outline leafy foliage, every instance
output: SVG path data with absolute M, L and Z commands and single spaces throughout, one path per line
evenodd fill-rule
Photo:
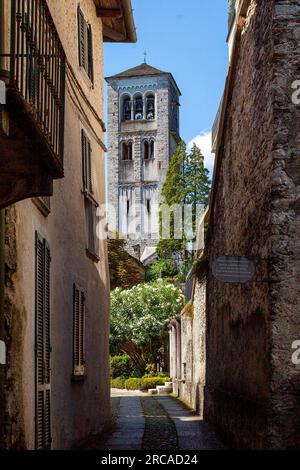
M 128 390 L 139 390 L 141 386 L 142 382 L 142 379 L 140 378 L 130 378 L 125 381 L 125 388 Z
M 112 289 L 119 287 L 126 289 L 130 288 L 144 281 L 145 277 L 145 270 L 139 261 L 130 256 L 125 249 L 125 240 L 119 238 L 108 240 L 108 255 L 110 276 L 111 288 Z
M 117 377 L 111 380 L 111 386 L 112 388 L 121 389 L 125 389 L 125 383 L 127 379 L 126 377 L 120 376 L 122 377 Z
M 164 385 L 166 381 L 167 382 L 170 381 L 170 377 L 153 377 L 151 378 L 130 378 L 125 381 L 125 388 L 128 390 L 137 390 L 146 391 L 159 385 Z
M 117 349 L 130 356 L 138 369 L 144 372 L 148 363 L 155 364 L 162 360 L 162 349 L 166 334 L 166 328 L 170 320 L 175 316 L 179 314 L 184 304 L 184 297 L 179 289 L 173 285 L 163 281 L 154 282 L 141 284 L 127 290 L 115 289 L 111 295 L 111 342 L 113 349 Z
M 134 371 L 134 365 L 130 356 L 126 355 L 122 355 L 120 356 L 112 356 L 110 359 L 110 370 L 111 376 L 113 379 L 121 376 L 128 377 L 132 376 Z
M 197 208 L 202 205 L 206 208 L 209 198 L 211 183 L 208 170 L 204 166 L 204 158 L 199 148 L 194 144 L 190 152 L 188 153 L 184 142 L 181 142 L 178 147 L 171 160 L 165 183 L 162 190 L 162 194 L 164 198 L 164 203 L 170 207 L 175 204 L 185 205 L 186 204 L 192 206 L 192 215 L 194 234 L 196 234 L 196 222 Z M 171 213 L 170 239 L 165 239 L 161 238 L 158 244 L 157 251 L 159 259 L 168 259 L 172 258 L 173 254 L 184 250 L 187 241 L 183 235 L 181 241 L 174 238 L 175 229 L 174 214 Z M 164 222 L 161 217 L 160 228 L 161 236 Z
M 150 389 L 155 388 L 159 385 L 164 385 L 165 383 L 170 381 L 170 378 L 168 377 L 152 377 L 150 378 L 143 378 L 140 385 L 140 390 L 145 391 Z
M 176 275 L 178 274 L 178 269 L 175 263 L 172 259 L 162 259 L 157 262 L 151 265 L 148 269 L 146 275 L 146 279 L 150 281 L 156 280 L 164 278 L 172 278 Z

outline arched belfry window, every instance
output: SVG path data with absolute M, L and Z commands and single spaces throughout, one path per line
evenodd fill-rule
M 133 144 L 130 140 L 130 142 L 123 142 L 122 147 L 122 152 L 121 159 L 124 161 L 132 160 L 133 156 Z
M 146 119 L 149 120 L 154 120 L 155 118 L 155 98 L 153 94 L 151 94 L 147 96 L 146 101 Z
M 134 99 L 134 119 L 137 120 L 142 120 L 143 118 L 143 99 L 142 95 L 138 94 L 140 95 L 136 95 Z
M 122 103 L 122 121 L 127 121 L 131 120 L 131 100 L 130 96 L 125 96 Z
M 155 147 L 155 143 L 154 140 L 148 141 L 149 140 L 144 140 L 143 145 L 143 155 L 145 160 L 149 160 L 154 158 Z

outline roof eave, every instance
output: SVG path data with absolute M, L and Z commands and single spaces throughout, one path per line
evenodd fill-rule
M 132 7 L 131 0 L 119 0 L 119 5 L 122 12 L 121 17 L 124 23 L 124 29 L 127 33 L 125 35 L 119 31 L 107 25 L 105 16 L 101 18 L 103 28 L 103 42 L 129 43 L 137 43 L 137 37 Z M 94 0 L 95 5 L 97 9 L 101 9 L 103 6 L 102 0 Z

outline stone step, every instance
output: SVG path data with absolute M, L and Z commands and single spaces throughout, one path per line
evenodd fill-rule
M 172 382 L 165 382 L 165 387 L 167 387 L 172 388 L 173 386 Z
M 173 389 L 169 387 L 161 386 L 157 386 L 157 391 L 158 395 L 168 395 L 172 393 Z

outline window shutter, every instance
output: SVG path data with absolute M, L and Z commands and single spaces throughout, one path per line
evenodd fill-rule
M 88 40 L 88 75 L 92 83 L 94 83 L 94 79 L 93 60 L 93 45 L 92 30 L 91 25 L 89 25 L 87 30 Z
M 84 16 L 79 6 L 78 7 L 78 35 L 79 55 L 79 65 L 83 67 L 87 66 L 86 65 L 87 57 L 86 50 L 87 52 L 86 43 L 86 28 L 85 23 Z
M 92 180 L 92 152 L 91 143 L 89 139 L 87 139 L 87 175 L 88 181 L 87 179 L 88 185 L 88 190 L 91 194 L 93 193 Z
M 50 356 L 51 352 L 50 339 L 50 263 L 51 261 L 49 244 L 36 232 L 36 329 L 36 338 L 35 342 L 36 356 L 36 449 L 51 449 L 51 369 Z
M 88 191 L 92 194 L 93 193 L 92 182 L 92 170 L 91 153 L 92 155 L 91 143 L 86 134 L 84 130 L 82 128 L 82 161 L 83 183 L 83 187 L 84 191 Z
M 85 369 L 85 295 L 83 290 L 79 288 L 74 284 L 73 291 L 73 316 L 74 320 L 73 329 L 73 375 L 78 376 L 84 375 Z

